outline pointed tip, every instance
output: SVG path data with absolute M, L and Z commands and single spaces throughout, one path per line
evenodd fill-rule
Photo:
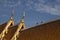
M 23 16 L 25 16 L 25 12 L 24 10 Z
M 14 8 L 12 6 L 12 13 L 14 13 Z
M 12 16 L 14 16 L 14 8 L 12 6 Z
M 14 13 L 14 8 L 12 7 L 11 19 L 13 19 Z
M 25 10 L 23 13 L 22 19 L 24 19 L 25 15 Z

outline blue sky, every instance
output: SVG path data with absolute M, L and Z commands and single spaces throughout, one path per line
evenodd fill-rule
M 5 22 L 8 21 L 11 15 L 12 7 L 14 7 L 14 18 L 15 24 L 19 23 L 20 20 L 25 10 L 26 15 L 25 18 L 25 23 L 27 27 L 29 27 L 35 25 L 36 25 L 37 21 L 39 23 L 41 23 L 41 21 L 45 22 L 49 21 L 53 19 L 60 18 L 60 0 L 0 0 L 0 24 Z

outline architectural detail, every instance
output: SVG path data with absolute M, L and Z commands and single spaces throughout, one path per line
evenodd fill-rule
M 6 22 L 1 25 L 0 26 L 0 40 L 60 40 L 60 18 L 56 20 L 54 20 L 44 23 L 43 22 L 40 24 L 36 23 L 39 24 L 32 27 L 27 29 L 25 27 L 24 21 L 25 13 L 24 11 L 24 13 L 21 20 L 20 19 L 20 23 L 16 25 L 14 25 L 14 20 L 13 19 L 14 13 L 14 9 L 12 7 L 12 14 L 9 20 L 7 21 L 9 22 Z M 25 29 L 27 30 L 21 30 L 24 29 Z M 11 28 L 11 26 L 12 26 L 12 27 Z
M 25 12 L 21 20 L 15 33 L 11 39 L 12 40 L 17 40 L 17 38 L 19 35 L 19 30 L 20 32 L 22 28 L 26 29 L 25 28 L 24 20 Z
M 9 27 L 14 25 L 13 15 L 14 11 L 12 8 L 12 14 L 9 21 L 8 20 L 7 24 L 3 30 L 0 35 L 0 40 L 2 40 L 5 35 L 7 34 L 8 30 Z

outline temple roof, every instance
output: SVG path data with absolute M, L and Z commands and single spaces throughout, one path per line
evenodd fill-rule
M 7 24 L 7 22 L 6 22 L 0 25 L 0 33 L 1 33 Z
M 21 31 L 20 32 L 18 37 L 17 40 L 41 40 L 39 39 L 44 40 L 49 40 L 47 39 L 56 40 L 54 39 L 59 40 L 60 40 L 60 35 L 59 37 L 60 31 L 59 33 L 60 29 L 60 19 L 57 20 L 56 20 L 43 24 L 34 26 L 34 27 Z M 15 26 L 11 27 L 10 26 L 8 33 L 8 35 L 7 33 L 5 37 L 3 37 L 7 40 L 10 40 L 16 31 L 18 27 L 17 28 L 18 25 Z
M 39 25 L 36 26 L 23 31 L 21 31 L 17 40 L 60 40 L 60 19 L 57 20 L 43 24 Z
M 14 26 L 9 28 L 8 31 L 8 32 L 4 38 L 8 40 L 10 40 L 16 31 L 18 27 L 18 25 L 16 25 Z

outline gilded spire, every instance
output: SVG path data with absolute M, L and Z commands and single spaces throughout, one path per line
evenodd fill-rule
M 12 19 L 14 15 L 14 8 L 12 6 L 12 10 L 11 19 Z
M 25 12 L 24 10 L 22 18 L 20 22 L 24 22 Z
M 23 16 L 25 16 L 25 12 L 24 10 Z
M 25 11 L 24 10 L 22 19 L 24 19 L 25 15 Z

